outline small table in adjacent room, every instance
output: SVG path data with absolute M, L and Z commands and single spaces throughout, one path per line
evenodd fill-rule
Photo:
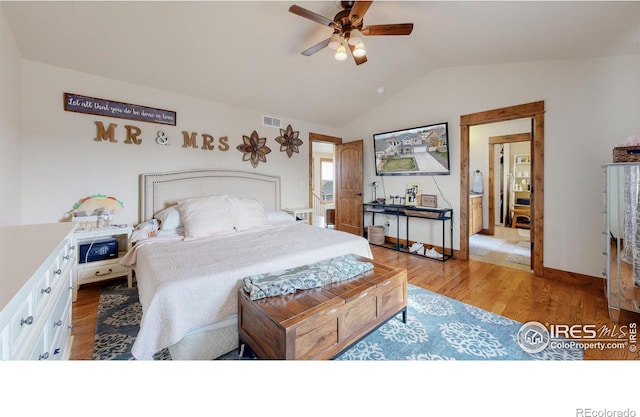
M 295 208 L 291 209 L 284 209 L 285 212 L 288 213 L 294 217 L 295 217 L 296 221 L 299 221 L 304 222 L 308 224 L 311 224 L 310 214 L 311 215 L 313 210 L 310 208 Z
M 407 292 L 407 269 L 399 269 L 364 258 L 359 259 L 374 263 L 373 269 L 353 278 L 321 287 L 300 291 L 290 294 L 252 300 L 243 288 L 238 289 L 238 328 L 241 342 L 246 342 L 261 359 L 300 359 L 305 360 L 334 358 L 399 313 L 403 312 L 403 320 L 406 324 Z

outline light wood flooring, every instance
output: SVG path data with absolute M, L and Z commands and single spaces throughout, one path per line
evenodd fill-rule
M 453 259 L 443 263 L 372 245 L 373 257 L 378 261 L 407 269 L 410 283 L 523 323 L 530 321 L 552 324 L 592 324 L 598 327 L 606 326 L 610 329 L 617 329 L 632 322 L 640 324 L 640 314 L 623 311 L 618 324 L 609 320 L 607 303 L 604 294 L 604 282 L 579 284 L 537 277 L 530 272 L 474 260 L 464 261 Z M 71 358 L 75 360 L 91 359 L 100 283 L 82 285 L 78 292 L 78 299 L 73 305 L 73 329 L 74 339 Z M 639 354 L 630 352 L 626 349 L 587 349 L 584 359 L 640 359 Z
M 531 270 L 530 239 L 529 230 L 525 229 L 496 226 L 494 229 L 494 235 L 477 234 L 470 236 L 469 243 L 470 259 L 521 270 L 527 272 Z

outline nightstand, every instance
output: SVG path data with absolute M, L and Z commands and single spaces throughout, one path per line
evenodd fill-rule
M 128 287 L 132 288 L 133 280 L 131 269 L 119 264 L 121 259 L 131 247 L 130 239 L 132 227 L 128 225 L 113 226 L 78 231 L 73 234 L 77 256 L 75 264 L 73 298 L 75 302 L 79 285 L 120 277 L 126 276 Z M 115 255 L 109 253 L 110 249 L 104 242 L 111 238 L 117 240 L 117 251 Z
M 307 224 L 311 224 L 310 219 L 310 214 L 312 213 L 312 209 L 310 208 L 298 208 L 296 209 L 286 209 L 282 210 L 290 214 L 296 218 L 296 221 L 306 222 Z

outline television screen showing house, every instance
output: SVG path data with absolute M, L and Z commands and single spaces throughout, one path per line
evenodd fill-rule
M 376 175 L 446 175 L 450 174 L 449 158 L 448 129 L 447 123 L 431 125 L 377 134 L 373 134 L 376 171 Z

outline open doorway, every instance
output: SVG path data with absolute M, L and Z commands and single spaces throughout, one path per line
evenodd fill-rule
M 334 137 L 312 133 L 309 134 L 309 206 L 312 210 L 311 219 L 311 224 L 320 227 L 335 228 L 335 186 L 336 182 L 335 155 L 335 149 L 337 145 L 342 143 L 342 139 Z
M 459 259 L 468 260 L 469 256 L 470 200 L 469 196 L 470 184 L 470 127 L 504 121 L 529 118 L 531 122 L 531 197 L 530 208 L 532 223 L 530 231 L 531 247 L 531 267 L 535 275 L 544 276 L 543 256 L 544 202 L 544 101 L 530 103 L 465 115 L 460 117 L 461 133 L 460 137 L 461 147 L 461 163 L 460 228 L 460 242 Z
M 531 229 L 533 225 L 530 208 L 531 202 L 530 192 L 531 176 L 531 118 L 474 126 L 470 130 L 470 150 L 469 159 L 474 181 L 470 199 L 474 200 L 471 205 L 471 218 L 476 217 L 475 211 L 480 211 L 479 220 L 482 227 L 471 228 L 469 236 L 469 255 L 471 259 L 526 271 L 531 271 Z M 481 172 L 488 173 L 478 181 Z M 503 133 L 525 131 L 521 133 Z

